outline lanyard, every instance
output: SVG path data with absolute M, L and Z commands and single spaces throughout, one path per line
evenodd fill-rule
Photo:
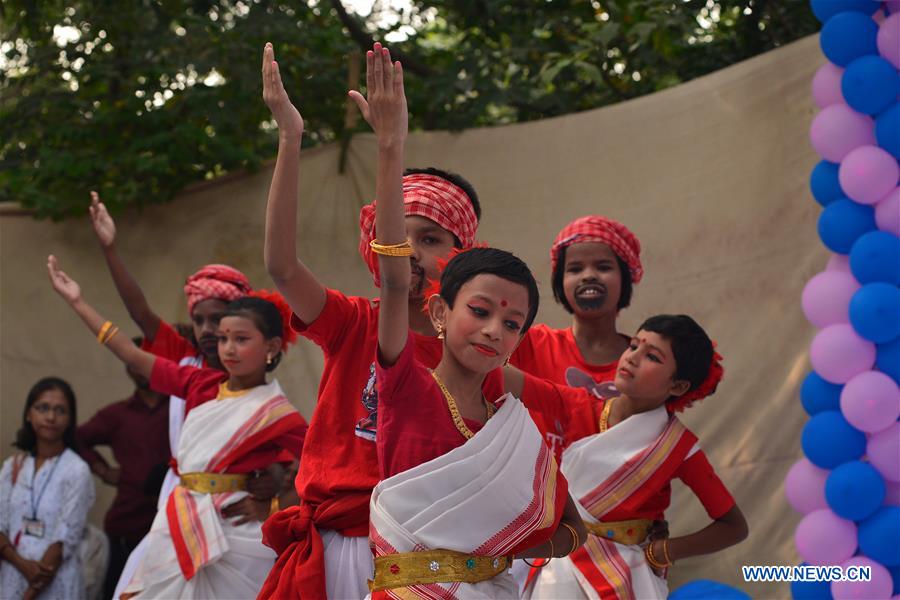
M 36 471 L 34 474 L 31 490 L 32 520 L 37 520 L 37 510 L 43 495 L 53 475 L 62 455 L 61 454 L 55 457 L 48 476 L 41 489 L 36 500 L 35 501 L 34 493 L 36 485 L 36 481 L 38 473 Z

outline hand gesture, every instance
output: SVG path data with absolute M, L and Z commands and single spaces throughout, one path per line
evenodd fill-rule
M 104 204 L 100 201 L 99 196 L 96 191 L 91 191 L 91 203 L 89 209 L 90 216 L 95 233 L 102 247 L 107 248 L 111 247 L 115 241 L 116 231 L 115 223 L 109 214 Z
M 263 98 L 278 126 L 280 134 L 284 136 L 298 137 L 302 135 L 304 127 L 304 122 L 298 110 L 291 102 L 282 82 L 278 65 L 274 58 L 274 50 L 271 43 L 265 43 L 262 66 Z
M 65 300 L 71 304 L 77 301 L 81 298 L 81 293 L 80 286 L 59 268 L 58 262 L 55 256 L 51 255 L 48 258 L 47 268 L 51 282 L 54 288 Z
M 408 130 L 408 111 L 403 82 L 403 71 L 400 63 L 391 61 L 389 50 L 376 42 L 366 56 L 367 70 L 366 77 L 367 97 L 354 90 L 349 92 L 350 97 L 354 100 L 363 116 L 373 129 L 378 139 L 379 144 L 392 144 L 404 141 Z
M 268 518 L 271 504 L 270 500 L 257 500 L 250 496 L 246 496 L 240 500 L 221 509 L 221 513 L 224 518 L 232 518 L 237 517 L 237 520 L 232 523 L 235 525 L 241 525 L 255 520 L 262 522 Z
M 258 500 L 265 500 L 269 501 L 280 492 L 281 486 L 269 471 L 254 471 L 252 475 L 247 481 L 247 492 L 254 498 Z

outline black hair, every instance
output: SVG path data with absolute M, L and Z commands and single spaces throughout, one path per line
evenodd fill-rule
M 563 283 L 565 269 L 567 250 L 568 246 L 564 246 L 559 251 L 555 269 L 552 274 L 552 290 L 556 301 L 569 313 L 573 313 L 573 309 L 566 298 Z M 630 305 L 633 293 L 633 283 L 630 269 L 626 263 L 616 254 L 614 254 L 621 276 L 620 294 L 617 304 L 617 309 L 621 309 L 626 308 Z
M 525 263 L 510 252 L 493 248 L 476 247 L 459 253 L 449 261 L 442 274 L 440 282 L 440 295 L 452 308 L 458 292 L 466 282 L 481 274 L 492 274 L 517 284 L 523 285 L 528 291 L 529 303 L 529 310 L 519 335 L 524 335 L 533 323 L 539 306 L 539 291 L 533 274 Z
M 437 176 L 442 178 L 452 183 L 463 190 L 471 202 L 477 220 L 480 221 L 481 215 L 481 208 L 478 196 L 474 188 L 470 182 L 460 175 L 456 173 L 446 171 L 432 167 L 426 168 L 412 168 L 406 169 L 403 173 L 404 176 L 408 175 L 421 174 Z
M 272 302 L 255 296 L 245 296 L 231 302 L 227 305 L 222 317 L 233 316 L 238 316 L 250 318 L 267 341 L 276 337 L 284 338 L 284 325 L 280 311 Z M 283 356 L 280 350 L 277 355 L 273 357 L 271 363 L 266 366 L 267 372 L 275 369 Z
M 23 425 L 18 431 L 13 445 L 21 450 L 34 454 L 37 449 L 37 438 L 34 429 L 27 419 L 28 413 L 39 397 L 48 391 L 59 390 L 67 400 L 69 411 L 69 423 L 63 435 L 64 445 L 75 450 L 76 440 L 75 435 L 77 423 L 76 397 L 69 383 L 59 377 L 44 377 L 34 384 L 28 394 L 23 412 Z
M 674 379 L 688 381 L 690 385 L 689 391 L 696 389 L 708 376 L 714 352 L 713 343 L 707 334 L 697 322 L 688 315 L 673 315 L 664 314 L 650 317 L 637 329 L 656 333 L 669 340 L 676 364 L 676 369 Z

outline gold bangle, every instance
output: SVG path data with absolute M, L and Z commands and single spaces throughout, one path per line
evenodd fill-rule
M 567 528 L 572 535 L 573 539 L 573 544 L 571 549 L 568 554 L 572 554 L 577 550 L 579 545 L 580 539 L 574 527 L 566 523 L 562 523 L 560 524 Z
M 372 240 L 369 245 L 373 253 L 387 256 L 400 257 L 408 257 L 412 255 L 412 248 L 408 240 L 405 241 L 399 244 L 389 245 L 383 245 L 374 240 Z
M 673 565 L 674 561 L 670 557 L 668 549 L 668 545 L 669 539 L 665 538 L 662 543 L 664 559 L 669 566 Z
M 280 502 L 277 493 L 272 499 L 270 503 L 269 516 L 273 515 L 280 510 Z
M 106 321 L 101 327 L 97 335 L 97 339 L 98 343 L 103 344 L 103 341 L 107 333 L 113 325 L 111 321 Z
M 653 567 L 659 569 L 665 569 L 668 565 L 663 564 L 658 561 L 655 557 L 652 548 L 652 540 L 645 549 L 645 556 L 649 564 Z
M 118 333 L 119 329 L 117 326 L 113 326 L 105 337 L 102 341 L 102 345 L 107 345 L 108 342 Z

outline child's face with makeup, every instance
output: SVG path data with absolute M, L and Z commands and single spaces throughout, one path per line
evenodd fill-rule
M 491 274 L 480 274 L 463 284 L 458 292 L 452 309 L 446 310 L 444 322 L 447 348 L 461 365 L 474 372 L 487 372 L 503 365 L 520 340 L 529 309 L 528 291 L 524 286 Z
M 677 365 L 672 350 L 670 341 L 656 332 L 641 330 L 631 340 L 629 346 L 620 357 L 615 377 L 615 385 L 618 390 L 646 409 L 651 409 L 663 405 L 670 396 L 684 394 L 689 386 L 688 382 L 681 380 L 675 380 Z

